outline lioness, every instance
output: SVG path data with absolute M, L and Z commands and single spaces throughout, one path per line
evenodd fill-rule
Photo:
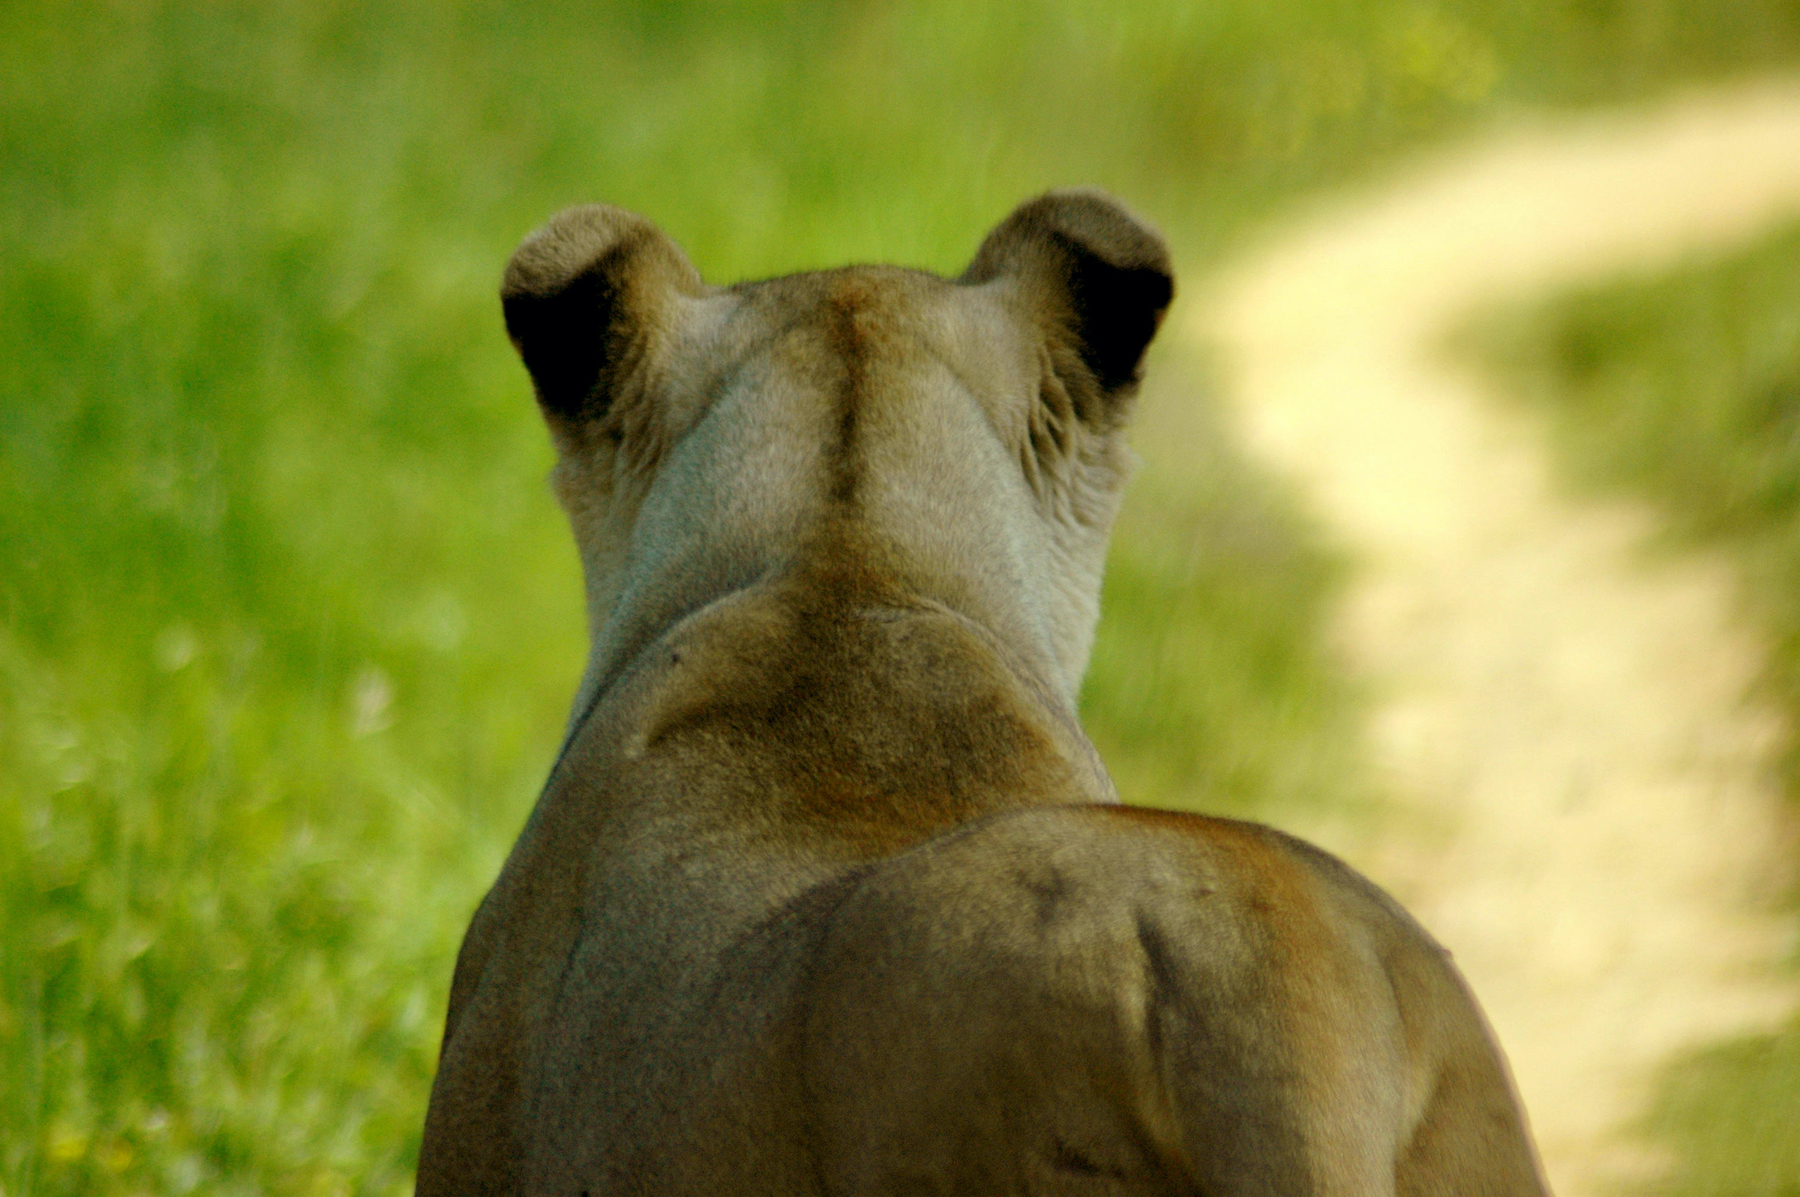
M 1266 827 L 1123 807 L 1074 714 L 1095 620 L 1105 544 L 1127 467 L 1121 435 L 1148 345 L 1173 294 L 1169 258 L 1157 235 L 1099 194 L 1062 191 L 1027 202 L 991 232 L 960 279 L 865 266 L 716 289 L 649 221 L 607 206 L 566 211 L 524 242 L 505 271 L 503 309 L 560 457 L 553 479 L 581 549 L 593 646 L 560 760 L 459 955 L 419 1168 L 419 1194 L 1356 1194 L 1536 1194 L 1546 1192 L 1501 1056 L 1446 954 L 1390 899 L 1335 859 Z

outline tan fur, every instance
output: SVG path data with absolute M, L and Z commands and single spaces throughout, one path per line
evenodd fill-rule
M 711 289 L 654 225 L 610 207 L 566 212 L 520 246 L 502 288 L 508 317 L 560 455 L 554 481 L 583 553 L 593 645 L 561 759 L 460 953 L 420 1162 L 419 1194 L 1536 1194 L 1545 1191 L 1504 1065 L 1472 999 L 1442 951 L 1388 898 L 1337 861 L 1269 828 L 1123 807 L 1074 717 L 1074 699 L 1091 642 L 1105 542 L 1129 460 L 1121 439 L 1143 352 L 1173 291 L 1161 240 L 1102 196 L 1070 191 L 1026 203 L 989 236 L 962 280 L 872 266 Z

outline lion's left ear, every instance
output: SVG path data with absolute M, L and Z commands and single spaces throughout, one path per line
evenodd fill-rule
M 1128 395 L 1139 380 L 1143 355 L 1173 297 L 1174 283 L 1167 248 L 1159 235 L 1108 197 L 1094 191 L 1068 190 L 1048 193 L 1021 205 L 987 236 L 961 281 L 976 285 L 1007 275 L 1021 283 L 1023 299 L 1036 317 L 1072 337 L 1073 348 L 1103 396 Z
M 578 430 L 603 418 L 613 402 L 622 369 L 655 357 L 677 330 L 683 302 L 707 291 L 698 273 L 678 247 L 650 221 L 616 207 L 591 205 L 563 211 L 521 243 L 507 266 L 501 290 L 506 327 L 533 379 L 541 410 L 554 429 Z

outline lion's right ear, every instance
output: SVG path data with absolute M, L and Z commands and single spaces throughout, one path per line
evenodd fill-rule
M 1023 203 L 986 237 L 961 281 L 976 284 L 1010 276 L 1027 311 L 1074 351 L 1099 395 L 1099 407 L 1109 409 L 1135 389 L 1144 355 L 1173 296 L 1174 280 L 1168 252 L 1160 235 L 1110 198 L 1090 189 L 1055 191 Z M 1089 388 L 1071 385 L 1079 410 L 1088 407 L 1079 399 Z M 1101 417 L 1102 411 L 1082 410 L 1084 418 Z
M 508 262 L 501 290 L 506 328 L 532 378 L 545 417 L 565 426 L 601 418 L 610 406 L 621 367 L 645 361 L 672 330 L 681 300 L 705 293 L 704 281 L 679 248 L 651 222 L 630 212 L 603 204 L 565 209 L 525 239 Z

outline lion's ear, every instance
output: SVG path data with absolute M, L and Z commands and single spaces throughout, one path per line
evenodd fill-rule
M 1167 248 L 1159 235 L 1106 196 L 1091 190 L 1055 191 L 1023 203 L 987 236 L 961 280 L 976 285 L 1006 275 L 1019 281 L 1025 301 L 1040 319 L 1072 336 L 1075 351 L 1105 395 L 1128 391 L 1139 379 L 1142 357 L 1173 297 L 1174 283 Z
M 525 239 L 509 260 L 501 290 L 506 328 L 534 382 L 539 403 L 547 418 L 567 424 L 601 417 L 610 405 L 616 374 L 625 363 L 642 362 L 673 329 L 683 299 L 705 293 L 703 280 L 678 247 L 651 222 L 630 212 L 603 204 L 565 209 Z

